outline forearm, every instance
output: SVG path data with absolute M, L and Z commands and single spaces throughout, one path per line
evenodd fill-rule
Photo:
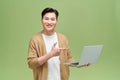
M 48 59 L 52 58 L 50 57 L 59 56 L 61 51 L 62 50 L 67 50 L 63 48 L 55 48 L 56 44 L 54 44 L 51 51 L 45 55 L 38 58 L 38 63 L 41 65 L 48 61 Z
M 38 58 L 30 58 L 29 56 L 28 60 L 28 64 L 31 69 L 36 68 L 34 67 L 38 67 L 42 65 L 48 61 L 48 59 L 52 57 L 53 56 L 49 53 L 47 53 L 47 54 Z
M 39 65 L 42 65 L 48 61 L 48 58 L 49 60 L 52 56 L 52 54 L 51 53 L 47 53 L 47 54 L 38 58 L 38 61 Z

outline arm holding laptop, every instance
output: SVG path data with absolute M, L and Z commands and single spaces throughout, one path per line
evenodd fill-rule
M 88 64 L 80 65 L 82 66 L 77 66 L 77 68 L 86 67 L 91 65 L 89 62 Z
M 88 66 L 91 64 L 93 64 L 97 62 L 100 56 L 101 50 L 102 52 L 103 45 L 90 45 L 88 46 L 84 46 L 82 53 L 81 57 L 80 55 L 80 60 L 76 62 L 71 62 L 65 63 L 66 65 L 74 67 L 79 67 L 77 68 Z
M 92 65 L 89 63 L 81 65 L 80 66 L 78 62 L 68 62 L 64 64 L 67 65 L 71 67 L 72 67 L 80 68 L 85 67 Z

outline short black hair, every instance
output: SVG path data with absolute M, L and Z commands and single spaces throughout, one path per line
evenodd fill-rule
M 56 17 L 56 20 L 58 18 L 59 14 L 59 12 L 55 9 L 48 7 L 46 8 L 42 11 L 41 15 L 42 19 L 43 17 L 46 13 L 52 12 L 50 13 L 55 13 Z

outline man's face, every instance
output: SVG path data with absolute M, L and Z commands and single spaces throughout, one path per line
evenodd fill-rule
M 51 12 L 47 13 L 43 16 L 42 20 L 42 24 L 45 32 L 53 32 L 55 27 L 57 23 L 57 21 L 55 13 L 49 13 Z

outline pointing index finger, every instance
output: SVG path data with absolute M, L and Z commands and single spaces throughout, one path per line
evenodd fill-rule
M 69 48 L 58 48 L 61 50 L 69 50 Z

